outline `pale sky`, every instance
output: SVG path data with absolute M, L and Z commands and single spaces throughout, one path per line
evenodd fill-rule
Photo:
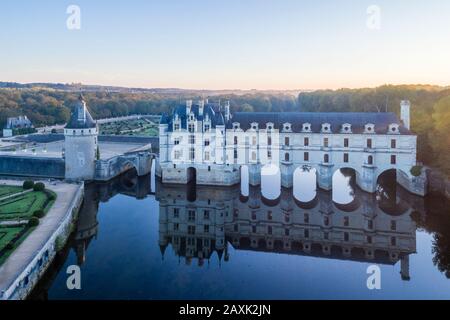
M 397 84 L 415 84 L 420 83 L 450 85 L 450 0 L 245 0 L 141 0 L 70 0 L 15 0 L 0 2 L 0 81 L 33 82 L 54 82 L 128 86 L 153 88 L 230 89 L 307 89 L 374 86 L 388 83 Z M 66 25 L 68 5 L 77 4 L 81 10 L 81 30 L 69 30 Z M 370 5 L 376 5 L 381 9 L 379 30 L 367 27 L 368 14 L 367 10 Z

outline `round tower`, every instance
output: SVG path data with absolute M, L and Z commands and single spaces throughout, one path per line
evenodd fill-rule
M 97 154 L 98 142 L 98 130 L 97 125 L 90 114 L 82 95 L 80 95 L 70 119 L 64 130 L 65 140 L 65 178 L 68 180 L 74 180 L 78 181 L 83 180 L 90 180 L 94 179 L 95 173 L 95 162 Z

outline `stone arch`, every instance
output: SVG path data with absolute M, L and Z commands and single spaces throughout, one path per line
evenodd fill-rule
M 299 167 L 294 170 L 293 175 L 293 193 L 294 199 L 300 203 L 308 203 L 314 200 L 317 196 L 317 187 L 318 171 L 314 168 L 309 168 Z
M 378 205 L 380 209 L 384 212 L 389 215 L 402 215 L 410 208 L 407 202 L 401 199 L 399 195 L 398 187 L 398 176 L 403 175 L 409 179 L 410 175 L 405 172 L 401 169 L 393 168 L 389 168 L 382 170 L 380 170 L 376 177 Z
M 357 183 L 361 176 L 357 169 L 350 167 L 343 166 L 335 169 L 332 175 L 332 199 L 334 204 L 341 205 L 351 205 L 351 207 L 355 207 L 354 201 L 357 201 L 355 188 L 357 187 Z
M 196 184 L 195 183 L 197 182 L 197 171 L 195 167 L 188 167 L 186 170 L 186 176 L 188 185 L 190 183 Z
M 246 165 L 241 165 L 239 169 L 240 171 L 240 193 L 241 197 L 245 197 L 247 198 L 249 197 L 250 189 L 249 190 L 250 186 L 250 174 L 249 167 Z
M 120 173 L 124 173 L 130 170 L 135 169 L 137 173 L 138 171 L 138 167 L 135 163 L 134 161 L 128 159 L 126 160 L 120 164 L 120 167 L 119 171 Z
M 281 169 L 278 165 L 274 164 L 267 164 L 261 168 L 261 188 L 262 196 L 268 200 L 274 200 L 278 199 L 281 195 Z

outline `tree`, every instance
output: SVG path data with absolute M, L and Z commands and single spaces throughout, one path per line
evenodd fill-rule
M 253 106 L 247 103 L 244 103 L 242 106 L 242 112 L 254 112 L 254 110 Z

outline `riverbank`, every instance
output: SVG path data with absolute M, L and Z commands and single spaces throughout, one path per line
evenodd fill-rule
M 25 299 L 50 265 L 59 249 L 67 240 L 71 232 L 74 220 L 82 203 L 84 194 L 84 184 L 70 184 L 58 181 L 50 183 L 43 181 L 46 184 L 46 188 L 56 193 L 57 197 L 55 202 L 45 217 L 41 219 L 40 224 L 33 231 L 9 257 L 0 268 L 0 300 L 16 300 Z M 0 184 L 11 185 L 21 185 L 23 181 L 11 180 L 0 180 Z

